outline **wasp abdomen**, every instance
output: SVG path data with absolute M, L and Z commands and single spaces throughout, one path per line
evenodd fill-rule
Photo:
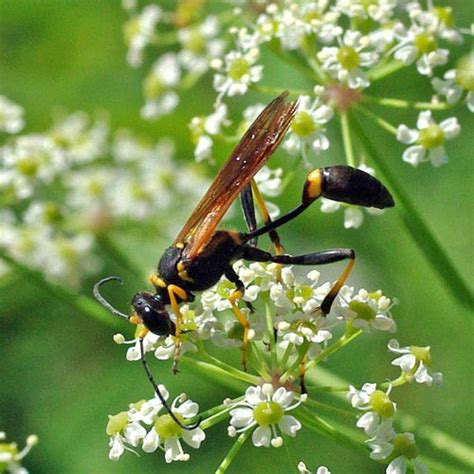
M 372 176 L 364 171 L 347 166 L 341 165 L 317 169 L 311 172 L 308 176 L 305 186 L 303 198 L 303 202 L 310 202 L 322 196 L 332 200 L 368 207 L 375 207 L 381 209 L 394 206 L 394 202 L 390 193 L 382 183 Z

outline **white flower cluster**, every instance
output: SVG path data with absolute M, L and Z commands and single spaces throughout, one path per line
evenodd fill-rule
M 396 404 L 390 398 L 392 386 L 388 385 L 388 390 L 384 391 L 379 388 L 373 383 L 365 383 L 359 391 L 351 385 L 347 397 L 353 407 L 365 412 L 357 421 L 356 426 L 362 429 L 369 438 L 367 442 L 371 449 L 371 458 L 377 460 L 390 460 L 386 470 L 386 474 L 405 474 L 407 466 L 411 466 L 415 473 L 423 474 L 428 472 L 427 467 L 417 459 L 418 453 L 413 433 L 397 433 L 393 426 L 393 423 L 397 408 Z M 399 366 L 402 371 L 400 379 L 409 382 L 413 381 L 430 386 L 442 384 L 442 373 L 430 373 L 428 368 L 431 364 L 431 355 L 429 347 L 412 346 L 400 348 L 397 340 L 391 339 L 388 345 L 389 351 L 402 355 L 392 361 L 392 365 Z
M 192 193 L 198 198 L 207 185 L 207 180 L 192 168 L 178 166 L 173 162 L 174 144 L 165 139 L 155 144 L 142 141 L 126 131 L 119 132 L 112 139 L 106 119 L 99 116 L 94 122 L 83 112 L 57 118 L 50 130 L 40 133 L 10 136 L 0 148 L 0 196 L 5 207 L 1 213 L 0 250 L 17 261 L 39 270 L 49 279 L 77 287 L 85 275 L 95 272 L 99 269 L 100 261 L 94 254 L 96 235 L 109 230 L 120 220 L 139 222 L 151 218 L 156 222 L 159 214 L 172 206 L 176 216 L 183 212 L 183 221 L 189 209 L 175 203 L 175 198 Z M 191 190 L 186 184 L 191 178 L 194 184 Z M 173 235 L 178 230 L 170 225 L 169 232 Z M 12 117 L 10 124 L 20 119 Z M 13 125 L 4 126 L 13 131 Z M 9 270 L 2 266 L 1 272 Z
M 110 438 L 109 443 L 110 447 L 109 458 L 113 461 L 117 461 L 125 450 L 133 452 L 139 447 L 146 453 L 151 453 L 159 449 L 163 451 L 165 460 L 168 464 L 174 461 L 187 461 L 190 457 L 183 449 L 182 441 L 195 449 L 199 448 L 205 437 L 204 431 L 198 427 L 187 430 L 178 425 L 169 414 L 163 411 L 163 405 L 157 396 L 149 400 L 144 400 L 130 405 L 129 410 L 110 416 L 106 431 Z M 183 394 L 174 399 L 170 407 L 174 415 L 183 423 L 197 415 L 199 408 L 198 404 L 189 400 Z M 165 387 L 161 384 L 159 388 L 164 398 L 168 399 L 169 395 Z
M 125 5 L 132 16 L 126 26 L 126 36 L 129 47 L 129 59 L 133 65 L 140 65 L 143 49 L 149 45 L 176 46 L 173 52 L 160 53 L 144 83 L 146 101 L 141 114 L 147 118 L 154 118 L 173 111 L 179 103 L 180 90 L 190 88 L 204 73 L 211 72 L 213 85 L 217 95 L 213 111 L 206 116 L 195 117 L 190 124 L 197 161 L 212 160 L 212 150 L 216 140 L 226 141 L 225 130 L 230 124 L 224 98 L 247 94 L 249 89 L 266 89 L 259 84 L 265 75 L 262 60 L 266 54 L 273 53 L 287 60 L 289 65 L 311 77 L 314 96 L 300 93 L 300 107 L 283 147 L 292 155 L 301 155 L 307 163 L 311 154 L 318 154 L 328 149 L 330 144 L 326 130 L 327 125 L 335 113 L 345 111 L 362 100 L 374 77 L 384 77 L 394 71 L 414 64 L 421 75 L 430 77 L 436 94 L 433 98 L 434 105 L 442 95 L 450 105 L 464 98 L 470 110 L 474 110 L 473 54 L 463 58 L 455 69 L 449 69 L 442 78 L 434 77 L 435 69 L 448 63 L 450 48 L 463 43 L 463 35 L 473 33 L 455 25 L 452 7 L 414 1 L 400 3 L 396 0 L 352 1 L 344 0 L 288 1 L 270 3 L 260 9 L 246 8 L 246 2 L 235 2 L 238 7 L 218 14 L 207 15 L 204 7 L 193 10 L 189 4 L 174 11 L 165 11 L 160 7 L 149 5 L 139 14 L 135 5 Z M 398 138 L 403 143 L 413 145 L 406 150 L 402 158 L 415 166 L 424 161 L 431 161 L 436 167 L 447 161 L 443 146 L 444 141 L 453 138 L 459 131 L 459 126 L 453 117 L 449 123 L 444 119 L 435 131 L 434 120 L 426 117 L 421 121 L 431 121 L 430 127 L 422 126 L 418 133 L 400 124 Z M 345 228 L 357 228 L 362 224 L 363 214 L 358 208 L 346 208 Z M 339 204 L 324 202 L 322 212 L 334 212 Z M 303 60 L 297 65 L 293 51 Z

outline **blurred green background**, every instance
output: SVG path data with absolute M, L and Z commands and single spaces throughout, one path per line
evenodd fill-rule
M 0 282 L 0 429 L 21 445 L 28 434 L 36 433 L 41 441 L 24 463 L 34 473 L 72 473 L 187 472 L 212 472 L 232 444 L 223 423 L 212 429 L 200 451 L 190 449 L 192 461 L 165 466 L 162 453 L 137 457 L 127 454 L 117 463 L 109 462 L 106 430 L 107 414 L 124 410 L 127 403 L 151 396 L 141 366 L 125 362 L 123 349 L 111 342 L 116 329 L 88 319 L 51 298 L 18 274 Z M 184 160 L 193 160 L 187 125 L 192 116 L 208 112 L 215 96 L 207 81 L 201 81 L 195 91 L 185 94 L 177 113 L 149 124 L 138 119 L 142 100 L 141 85 L 148 66 L 135 70 L 127 66 L 121 28 L 127 17 L 116 1 L 45 1 L 3 0 L 0 4 L 0 92 L 25 107 L 27 131 L 40 131 L 49 127 L 51 114 L 59 105 L 67 110 L 108 111 L 113 129 L 125 126 L 155 139 L 166 135 L 179 139 L 178 156 Z M 401 344 L 431 345 L 435 369 L 444 372 L 445 386 L 441 389 L 410 385 L 396 392 L 395 400 L 406 413 L 415 414 L 419 422 L 435 426 L 473 446 L 474 432 L 472 425 L 474 377 L 472 313 L 454 299 L 405 230 L 396 210 L 385 213 L 381 218 L 367 218 L 360 230 L 343 230 L 341 213 L 325 215 L 315 208 L 281 231 L 288 252 L 298 253 L 335 246 L 356 248 L 359 259 L 349 284 L 373 289 L 382 288 L 386 295 L 399 297 L 400 305 L 394 310 Z M 472 289 L 473 251 L 472 152 L 474 148 L 472 116 L 463 105 L 455 110 L 463 129 L 461 136 L 448 145 L 450 164 L 437 170 L 428 164 L 413 168 L 400 160 L 404 147 L 377 130 L 370 131 L 384 159 Z M 330 369 L 355 384 L 396 375 L 397 369 L 389 366 L 386 333 L 358 338 L 357 342 L 331 359 Z M 305 431 L 287 444 L 295 465 L 302 458 L 311 468 L 325 463 L 335 473 L 381 472 L 382 468 L 362 455 Z M 133 292 L 146 286 L 145 276 L 152 271 L 163 248 L 168 244 L 156 235 L 145 235 L 137 228 L 113 238 L 143 270 L 143 281 L 128 289 Z M 175 393 L 185 390 L 204 407 L 210 407 L 230 394 L 184 368 L 176 378 L 161 366 L 154 365 L 161 370 L 159 379 Z M 271 451 L 247 446 L 240 452 L 229 473 L 244 468 L 250 472 L 289 472 L 285 449 Z M 414 73 L 379 85 L 376 93 L 396 97 L 417 98 L 428 82 Z M 266 60 L 267 77 L 278 75 L 278 85 L 293 85 L 293 79 L 283 65 Z M 472 21 L 472 2 L 448 2 L 454 6 L 458 24 L 466 26 Z M 333 141 L 331 149 L 315 166 L 342 163 L 342 145 Z M 282 207 L 299 199 L 302 174 L 281 199 Z M 229 100 L 230 107 L 270 99 L 253 93 L 242 100 Z M 411 117 L 410 127 L 414 125 L 416 114 L 394 113 L 389 120 L 396 125 Z M 324 268 L 324 279 L 334 278 L 340 268 Z M 122 271 L 111 260 L 103 275 Z M 457 58 L 470 49 L 467 43 L 453 54 Z M 287 156 L 281 151 L 274 163 L 284 164 Z M 83 292 L 89 295 L 93 279 L 83 285 Z

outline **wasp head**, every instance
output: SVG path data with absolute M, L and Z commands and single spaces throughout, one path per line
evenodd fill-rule
M 175 324 L 171 319 L 159 294 L 154 294 L 147 292 L 139 292 L 133 297 L 132 306 L 136 314 L 141 320 L 145 327 L 155 334 L 162 336 L 173 335 L 175 334 Z

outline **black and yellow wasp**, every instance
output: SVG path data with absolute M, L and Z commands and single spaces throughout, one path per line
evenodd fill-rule
M 315 169 L 306 177 L 300 205 L 272 222 L 253 178 L 271 156 L 285 135 L 297 111 L 298 104 L 287 100 L 288 93 L 283 93 L 266 106 L 244 135 L 178 235 L 172 245 L 166 249 L 158 263 L 157 272 L 149 277 L 155 291 L 137 293 L 132 300 L 133 312 L 129 317 L 114 308 L 98 293 L 101 284 L 119 277 L 108 277 L 98 282 L 94 289 L 96 298 L 112 312 L 134 323 L 143 325 L 142 338 L 148 330 L 160 336 L 175 335 L 176 347 L 173 367 L 176 372 L 180 349 L 182 318 L 180 311 L 180 304 L 194 299 L 195 293 L 208 289 L 219 281 L 223 275 L 237 287 L 229 298 L 233 310 L 244 329 L 242 348 L 242 364 L 246 368 L 246 351 L 250 324 L 237 304 L 246 289 L 231 265 L 239 259 L 256 262 L 273 262 L 285 265 L 316 265 L 327 264 L 343 260 L 349 260 L 345 269 L 323 301 L 320 310 L 323 316 L 329 312 L 332 304 L 353 267 L 355 256 L 354 250 L 337 248 L 296 256 L 284 254 L 276 229 L 296 217 L 318 198 L 323 197 L 351 204 L 380 208 L 392 207 L 394 202 L 389 192 L 377 179 L 362 171 L 348 166 L 334 166 Z M 248 227 L 248 232 L 217 230 L 217 226 L 230 206 L 239 195 Z M 257 248 L 257 237 L 268 233 L 275 247 L 275 254 Z M 254 200 L 263 218 L 263 225 L 257 229 Z M 170 304 L 175 317 L 173 322 L 167 308 Z

